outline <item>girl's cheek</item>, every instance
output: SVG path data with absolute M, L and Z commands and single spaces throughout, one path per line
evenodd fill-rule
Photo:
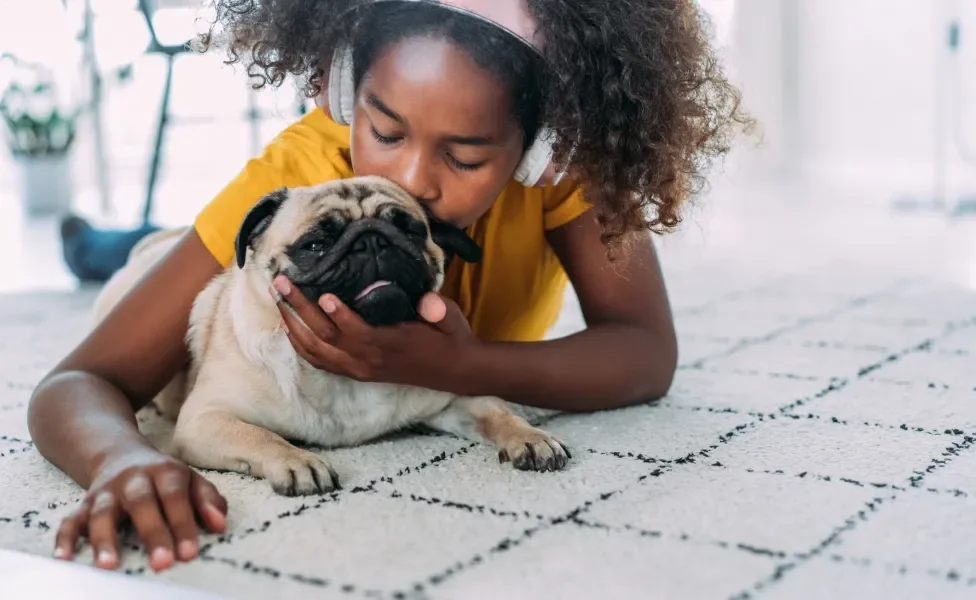
M 377 175 L 381 174 L 382 166 L 377 159 L 377 153 L 371 150 L 367 140 L 365 143 L 359 144 L 352 148 L 350 153 L 351 157 L 351 165 L 355 175 L 360 176 Z
M 461 227 L 465 227 L 477 221 L 494 203 L 496 196 L 483 193 L 473 197 L 471 193 L 479 191 L 466 186 L 461 189 L 456 188 L 449 190 L 445 190 L 445 196 L 448 200 L 438 207 L 439 211 L 434 214 L 440 219 Z
M 351 166 L 357 176 L 378 174 L 377 171 L 380 166 L 377 162 L 379 156 L 374 147 L 377 143 L 368 132 L 368 124 L 359 125 L 358 120 L 353 125 L 350 137 L 350 152 Z

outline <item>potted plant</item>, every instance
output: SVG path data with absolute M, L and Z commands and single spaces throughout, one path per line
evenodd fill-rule
M 67 101 L 52 70 L 40 64 L 28 63 L 6 52 L 0 58 L 0 63 L 10 74 L 0 89 L 0 114 L 3 118 L 7 147 L 19 170 L 20 190 L 25 212 L 30 216 L 60 214 L 70 209 L 72 198 L 71 153 L 75 139 L 80 107 Z

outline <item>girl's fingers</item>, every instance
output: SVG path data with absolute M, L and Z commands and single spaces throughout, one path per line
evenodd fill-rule
M 429 323 L 438 323 L 446 317 L 448 310 L 446 301 L 436 292 L 429 292 L 423 296 L 418 304 L 418 313 L 420 317 Z
M 282 302 L 278 304 L 280 314 L 288 337 L 296 351 L 308 362 L 317 367 L 332 370 L 336 368 L 341 364 L 348 363 L 348 355 L 317 336 L 313 331 Z
M 167 524 L 162 515 L 152 479 L 144 473 L 136 473 L 126 481 L 123 489 L 124 507 L 137 531 L 140 538 L 149 555 L 149 565 L 155 571 L 161 571 L 171 566 L 174 561 L 173 540 Z
M 287 337 L 298 354 L 310 364 L 318 368 L 336 372 L 339 362 L 345 354 L 318 338 L 297 318 L 291 312 L 285 305 L 279 303 L 279 308 Z
M 94 553 L 94 563 L 96 567 L 107 569 L 116 569 L 120 563 L 117 530 L 122 511 L 122 507 L 118 498 L 109 491 L 102 491 L 96 495 L 91 505 L 91 510 L 88 519 L 88 537 Z
M 343 338 L 356 339 L 367 344 L 373 329 L 356 313 L 335 296 L 331 294 L 325 294 L 320 300 L 320 305 L 333 322 Z
M 336 374 L 351 375 L 355 370 L 356 361 L 347 353 L 316 339 L 311 340 L 298 334 L 289 326 L 287 335 L 297 353 L 307 362 L 313 366 Z
M 292 334 L 290 328 L 286 328 L 286 335 L 298 355 L 308 363 L 314 367 L 318 368 L 322 368 L 325 366 L 321 364 L 320 359 L 304 346 L 303 342 L 299 340 L 296 336 Z
M 191 471 L 190 478 L 190 495 L 194 508 L 208 530 L 215 533 L 222 533 L 226 530 L 227 522 L 226 516 L 228 508 L 226 499 L 221 495 L 213 484 L 195 472 Z
M 180 468 L 172 468 L 161 472 L 155 475 L 155 485 L 162 508 L 175 542 L 176 558 L 183 561 L 191 560 L 197 555 L 199 548 L 198 537 L 199 533 L 189 492 L 189 470 Z
M 79 538 L 87 531 L 91 506 L 90 500 L 86 498 L 78 509 L 62 521 L 56 534 L 55 543 L 54 558 L 70 560 L 73 556 Z
M 287 337 L 298 354 L 307 362 L 313 366 L 335 373 L 348 375 L 354 367 L 355 362 L 348 353 L 333 346 L 316 336 L 289 308 L 284 302 L 279 302 L 278 307 Z
M 278 304 L 279 312 L 287 334 L 293 342 L 297 342 L 306 353 L 311 353 L 316 346 L 316 342 L 322 341 L 303 323 L 301 319 L 294 314 L 284 302 Z
M 118 528 L 126 516 L 131 521 L 150 558 L 150 567 L 158 572 L 170 567 L 176 558 L 189 561 L 199 555 L 199 527 L 196 520 L 197 514 L 208 531 L 222 534 L 226 529 L 227 502 L 213 484 L 188 467 L 174 463 L 158 468 L 121 475 L 107 490 L 95 491 L 82 502 L 78 509 L 63 520 L 56 534 L 54 556 L 59 559 L 71 560 L 80 537 L 87 536 L 93 550 L 95 566 L 113 570 L 121 564 Z
M 327 343 L 335 343 L 337 334 L 336 326 L 315 303 L 309 300 L 290 282 L 283 276 L 279 276 L 274 280 L 272 294 L 280 294 L 280 296 L 295 312 L 298 317 L 316 338 Z M 279 309 L 286 310 L 282 305 L 279 301 Z
M 327 316 L 319 306 L 311 302 L 294 286 L 280 275 L 275 281 L 271 293 L 280 293 L 283 300 L 278 302 L 279 312 L 287 335 L 297 353 L 311 365 L 335 373 L 360 378 L 367 377 L 362 365 L 354 359 L 343 349 L 335 345 L 340 336 L 361 340 L 366 340 L 372 332 L 371 328 L 356 314 L 330 294 L 323 296 L 323 303 L 327 298 L 335 301 L 334 305 L 343 320 L 343 327 L 341 331 L 334 321 Z

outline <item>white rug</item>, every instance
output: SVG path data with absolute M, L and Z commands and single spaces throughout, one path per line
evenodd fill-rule
M 653 404 L 599 414 L 555 417 L 546 426 L 575 450 L 569 469 L 555 474 L 520 473 L 498 463 L 493 450 L 449 437 L 412 434 L 330 454 L 345 486 L 342 491 L 322 498 L 285 498 L 274 495 L 266 483 L 231 474 L 206 473 L 230 500 L 230 535 L 206 537 L 202 558 L 155 576 L 132 545 L 123 564 L 129 573 L 247 599 L 369 598 L 794 598 L 974 598 L 976 587 L 976 293 L 947 283 L 841 262 L 826 267 L 787 262 L 770 254 L 769 264 L 720 256 L 711 261 L 675 261 L 668 276 L 680 333 L 682 367 L 670 397 Z M 25 423 L 25 404 L 35 381 L 83 334 L 90 293 L 0 297 L 2 359 L 0 363 L 0 546 L 49 556 L 57 523 L 80 497 L 79 489 L 44 461 L 31 446 Z M 571 304 L 556 336 L 578 328 L 578 308 Z M 88 550 L 78 560 L 91 564 Z

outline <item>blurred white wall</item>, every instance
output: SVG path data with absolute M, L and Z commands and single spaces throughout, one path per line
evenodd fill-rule
M 931 186 L 936 150 L 935 130 L 940 114 L 945 120 L 944 127 L 959 129 L 970 146 L 976 146 L 976 0 L 737 0 L 734 20 L 732 69 L 750 108 L 763 121 L 765 140 L 763 149 L 749 154 L 748 166 L 763 174 L 798 173 L 817 180 L 897 192 L 927 191 Z M 964 162 L 952 138 L 945 139 L 949 177 L 962 186 L 976 184 L 976 164 Z M 949 16 L 956 15 L 961 23 L 961 44 L 955 69 L 946 42 Z M 943 76 L 947 105 L 939 105 L 939 76 Z
M 737 0 L 732 19 L 729 49 L 726 53 L 729 74 L 742 90 L 744 107 L 760 122 L 759 131 L 762 143 L 758 148 L 750 148 L 743 158 L 742 165 L 752 172 L 769 175 L 785 175 L 793 172 L 796 158 L 795 98 L 797 77 L 795 27 L 796 0 Z

